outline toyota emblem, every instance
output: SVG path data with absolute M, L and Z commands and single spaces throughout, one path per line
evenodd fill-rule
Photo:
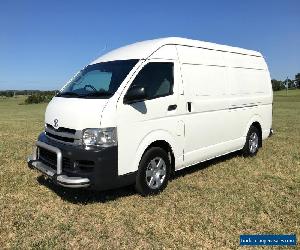
M 57 128 L 58 126 L 58 119 L 54 119 L 54 127 Z

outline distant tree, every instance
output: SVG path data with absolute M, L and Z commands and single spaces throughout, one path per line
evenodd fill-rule
M 299 88 L 300 88 L 300 73 L 297 73 L 295 76 L 296 87 Z
M 282 82 L 282 83 L 284 86 L 284 88 L 288 88 L 286 87 L 290 88 L 294 88 L 294 81 L 290 80 L 292 79 L 287 78 L 287 79 Z
M 0 96 L 11 97 L 15 96 L 14 95 L 14 92 L 12 91 L 1 91 L 0 94 Z
M 55 94 L 51 91 L 46 91 L 42 93 L 38 93 L 27 96 L 27 98 L 25 100 L 25 104 L 35 104 L 39 103 L 50 102 L 54 95 Z
M 293 88 L 294 86 L 294 82 L 290 79 L 288 79 L 287 78 L 286 83 L 288 86 L 288 88 Z
M 278 91 L 284 89 L 285 87 L 282 81 L 276 80 L 277 79 L 273 79 L 271 80 L 272 84 L 272 87 L 273 91 Z

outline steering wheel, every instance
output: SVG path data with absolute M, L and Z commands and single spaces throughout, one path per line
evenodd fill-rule
M 97 92 L 97 90 L 94 86 L 87 84 L 89 85 L 85 85 L 84 88 L 85 91 L 87 88 L 91 88 L 93 90 Z

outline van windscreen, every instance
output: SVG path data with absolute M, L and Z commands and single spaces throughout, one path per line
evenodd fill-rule
M 55 96 L 60 97 L 66 97 L 89 98 L 108 98 L 112 96 L 116 91 L 125 78 L 138 61 L 139 60 L 124 60 L 105 62 L 89 65 L 82 70 L 71 79 L 71 81 Z

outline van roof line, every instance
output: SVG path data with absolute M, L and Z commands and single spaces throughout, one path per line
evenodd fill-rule
M 167 38 L 162 38 L 138 42 L 128 45 L 119 48 L 111 51 L 101 56 L 89 64 L 93 64 L 101 62 L 116 60 L 137 59 L 145 59 L 149 57 L 153 53 L 161 47 L 165 45 L 178 45 L 203 48 L 220 51 L 242 54 L 253 56 L 262 57 L 261 53 L 253 50 L 249 50 L 237 47 L 236 47 L 208 42 L 178 37 L 165 37 Z

